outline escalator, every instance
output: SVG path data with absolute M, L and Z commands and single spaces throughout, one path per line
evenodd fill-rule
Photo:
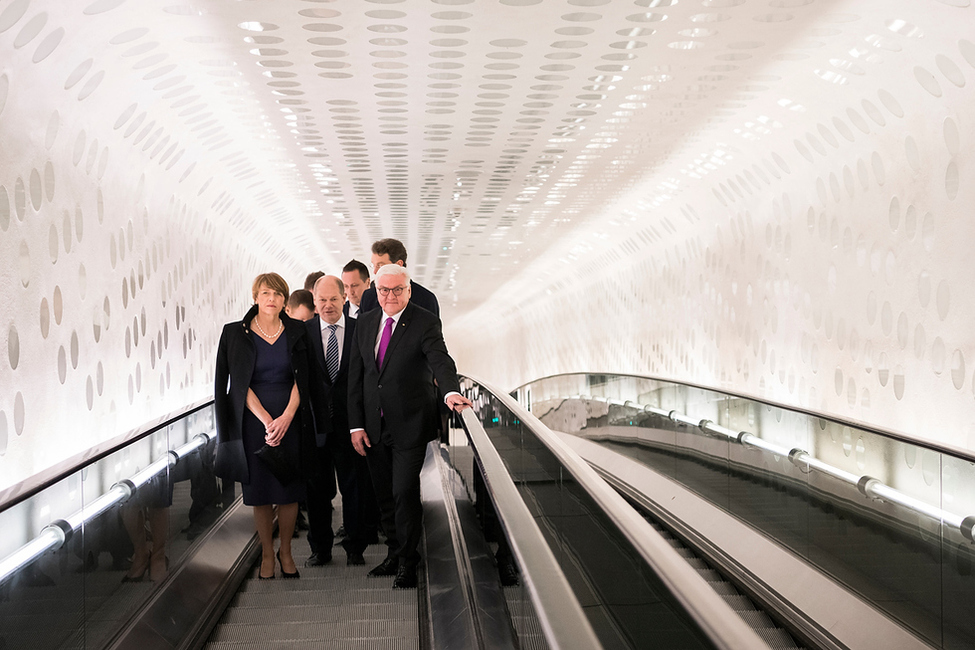
M 464 413 L 442 444 L 431 444 L 423 471 L 424 541 L 420 590 L 392 590 L 391 579 L 365 577 L 367 569 L 385 557 L 385 545 L 369 546 L 366 567 L 346 567 L 341 553 L 326 567 L 299 567 L 309 551 L 303 535 L 293 542 L 301 580 L 256 580 L 257 547 L 249 511 L 209 471 L 212 419 L 206 407 L 143 432 L 132 441 L 19 496 L 0 512 L 0 527 L 27 531 L 0 551 L 0 648 L 243 648 L 252 647 L 419 648 L 762 648 L 957 647 L 965 628 L 931 580 L 948 594 L 963 595 L 967 547 L 937 554 L 948 537 L 891 512 L 897 497 L 865 479 L 843 491 L 824 479 L 815 459 L 771 453 L 754 440 L 741 450 L 729 438 L 709 434 L 713 422 L 694 432 L 669 411 L 667 418 L 632 401 L 545 391 L 541 384 L 517 393 L 543 420 L 507 394 L 467 378 L 463 387 L 477 407 Z M 140 543 L 165 553 L 165 569 L 129 580 Z M 503 551 L 513 557 L 520 574 L 520 585 L 501 587 L 494 557 Z M 853 622 L 828 619 L 829 599 L 865 614 Z M 887 494 L 879 505 L 862 494 Z M 166 509 L 167 524 L 152 513 Z

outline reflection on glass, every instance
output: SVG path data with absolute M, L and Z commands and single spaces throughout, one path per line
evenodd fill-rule
M 0 648 L 39 647 L 104 647 L 184 559 L 193 542 L 210 527 L 234 500 L 233 484 L 222 485 L 212 472 L 213 442 L 198 435 L 212 433 L 212 412 L 208 406 L 164 427 L 95 462 L 24 501 L 0 512 L 0 558 L 6 558 L 38 536 L 45 527 L 59 519 L 69 532 L 61 546 L 22 567 L 0 584 Z M 95 507 L 102 503 L 112 504 L 105 509 Z
M 937 647 L 952 648 L 970 647 L 975 630 L 975 619 L 969 612 L 975 589 L 971 576 L 975 561 L 969 516 L 975 513 L 975 463 L 876 432 L 724 393 L 638 377 L 599 375 L 565 375 L 534 382 L 517 390 L 519 400 L 553 430 L 580 435 L 600 442 L 687 487 L 772 538 L 857 593 Z M 666 417 L 670 410 L 685 415 L 693 422 L 708 420 L 728 431 L 723 435 Z M 755 440 L 782 453 L 739 442 L 735 434 L 746 430 Z
M 485 393 L 478 394 L 468 383 L 469 395 L 475 402 L 479 419 L 542 532 L 604 647 L 663 647 L 704 648 L 712 647 L 681 606 L 672 599 L 670 592 L 647 566 L 640 555 L 583 487 L 578 484 L 548 447 L 501 404 Z M 577 430 L 592 419 L 607 424 L 611 415 L 604 407 L 589 412 L 581 404 L 579 409 L 549 413 Z M 544 410 L 553 405 L 535 402 L 532 407 Z

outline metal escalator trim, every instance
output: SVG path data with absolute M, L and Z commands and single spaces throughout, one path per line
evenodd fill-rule
M 425 461 L 421 470 L 421 492 L 424 512 L 423 541 L 426 550 L 428 622 L 431 648 L 461 647 L 466 648 L 480 648 L 484 646 L 476 617 L 470 566 L 466 556 L 463 533 L 460 527 L 451 491 L 447 484 L 438 443 L 428 443 Z
M 566 444 L 551 430 L 509 395 L 487 383 L 473 378 L 469 378 L 489 392 L 527 426 L 549 449 L 597 503 L 625 536 L 701 630 L 716 647 L 727 650 L 739 650 L 743 648 L 768 648 L 767 644 L 737 616 L 734 612 L 653 528 L 573 449 Z
M 183 561 L 168 576 L 154 595 L 125 626 L 108 646 L 108 650 L 120 650 L 124 648 L 138 648 L 142 650 L 188 650 L 201 645 L 236 592 L 259 551 L 259 547 L 251 513 L 239 498 L 207 533 L 196 540 Z
M 422 495 L 424 510 L 424 539 L 427 570 L 432 648 L 476 648 L 501 650 L 518 646 L 487 542 L 482 539 L 480 528 L 459 476 L 447 457 L 447 451 L 431 442 L 421 476 Z M 449 544 L 442 539 L 446 534 L 451 538 Z
M 736 577 L 751 595 L 769 606 L 793 625 L 807 643 L 825 648 L 863 650 L 881 647 L 908 650 L 926 650 L 930 646 L 865 601 L 787 550 L 777 545 L 765 536 L 676 482 L 644 465 L 586 439 L 562 433 L 558 436 L 583 457 L 609 482 L 664 521 L 711 561 Z
M 602 647 L 590 623 L 539 528 L 477 417 L 470 408 L 461 413 L 464 426 L 471 440 L 483 471 L 486 486 L 496 507 L 499 519 L 510 544 L 549 646 L 553 648 L 588 650 Z

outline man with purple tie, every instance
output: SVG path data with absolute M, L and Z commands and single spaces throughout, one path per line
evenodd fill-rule
M 420 474 L 427 443 L 436 439 L 440 415 L 435 380 L 444 394 L 444 403 L 458 412 L 472 404 L 460 394 L 455 365 L 447 351 L 438 316 L 410 302 L 411 292 L 409 273 L 402 265 L 390 264 L 379 269 L 374 279 L 380 309 L 360 314 L 350 355 L 348 397 L 350 434 L 355 451 L 366 457 L 380 510 L 383 529 L 387 536 L 388 554 L 386 559 L 368 574 L 374 576 L 396 575 L 393 588 L 412 588 L 417 586 L 416 568 L 420 558 L 417 548 L 421 533 L 422 511 L 420 496 Z

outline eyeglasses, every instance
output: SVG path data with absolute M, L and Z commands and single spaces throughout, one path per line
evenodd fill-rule
M 407 288 L 408 287 L 402 286 L 391 288 L 381 287 L 377 287 L 377 292 L 384 297 L 392 294 L 397 297 L 402 295 Z

